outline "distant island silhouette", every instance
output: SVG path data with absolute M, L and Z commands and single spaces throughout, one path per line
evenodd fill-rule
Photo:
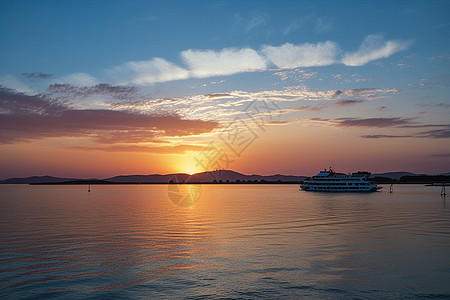
M 62 178 L 50 176 L 34 176 L 23 178 L 11 178 L 0 181 L 0 184 L 21 184 L 44 185 L 58 185 L 97 184 L 201 184 L 284 184 L 299 184 L 308 176 L 284 175 L 280 174 L 270 175 L 259 175 L 255 174 L 249 175 L 244 174 L 231 170 L 217 170 L 213 171 L 202 172 L 191 175 L 184 173 L 167 174 L 163 175 L 159 174 L 143 175 L 121 175 L 103 179 L 96 179 Z M 416 174 L 409 172 L 388 172 L 384 173 L 372 174 L 370 179 L 378 183 L 435 183 L 450 182 L 450 172 L 436 175 Z

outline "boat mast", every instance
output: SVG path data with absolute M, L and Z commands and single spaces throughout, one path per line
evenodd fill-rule
M 445 185 L 445 181 L 443 181 L 441 189 L 441 196 L 445 196 L 444 197 L 446 196 Z

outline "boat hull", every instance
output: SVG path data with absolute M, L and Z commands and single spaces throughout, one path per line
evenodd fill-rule
M 310 187 L 300 186 L 301 190 L 305 191 L 314 192 L 336 193 L 366 193 L 375 192 L 381 189 L 383 188 L 378 186 L 370 188 L 371 189 L 338 189 L 340 190 L 334 189 L 323 189 L 314 187 L 312 188 Z
M 330 169 L 331 170 L 325 170 L 314 176 L 307 178 L 300 186 L 301 189 L 305 191 L 324 192 L 340 193 L 344 192 L 347 193 L 364 193 L 377 191 L 381 189 L 377 184 L 369 180 L 370 174 L 369 172 L 358 172 L 349 174 L 337 173 Z

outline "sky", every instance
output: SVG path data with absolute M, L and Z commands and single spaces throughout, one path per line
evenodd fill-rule
M 373 173 L 395 171 L 435 174 L 450 172 L 450 1 L 252 1 L 248 0 L 230 1 L 104 1 L 0 0 L 0 179 L 38 175 L 79 178 L 105 178 L 123 174 L 190 173 L 219 169 L 230 169 L 247 174 L 272 174 L 313 175 L 322 169 L 330 167 L 342 172 L 365 170 Z

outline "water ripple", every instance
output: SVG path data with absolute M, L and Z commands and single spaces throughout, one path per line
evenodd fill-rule
M 64 187 L 9 186 L 8 198 L 0 197 L 0 298 L 84 298 L 89 297 L 124 298 L 193 298 L 197 299 L 238 298 L 418 298 L 450 296 L 450 289 L 442 284 L 450 275 L 450 211 L 433 190 L 415 186 L 398 188 L 393 194 L 377 193 L 367 195 L 306 193 L 291 185 L 225 186 L 203 186 L 202 199 L 190 208 L 184 209 L 174 206 L 167 197 L 165 186 L 101 186 L 88 195 L 72 187 L 69 194 Z

